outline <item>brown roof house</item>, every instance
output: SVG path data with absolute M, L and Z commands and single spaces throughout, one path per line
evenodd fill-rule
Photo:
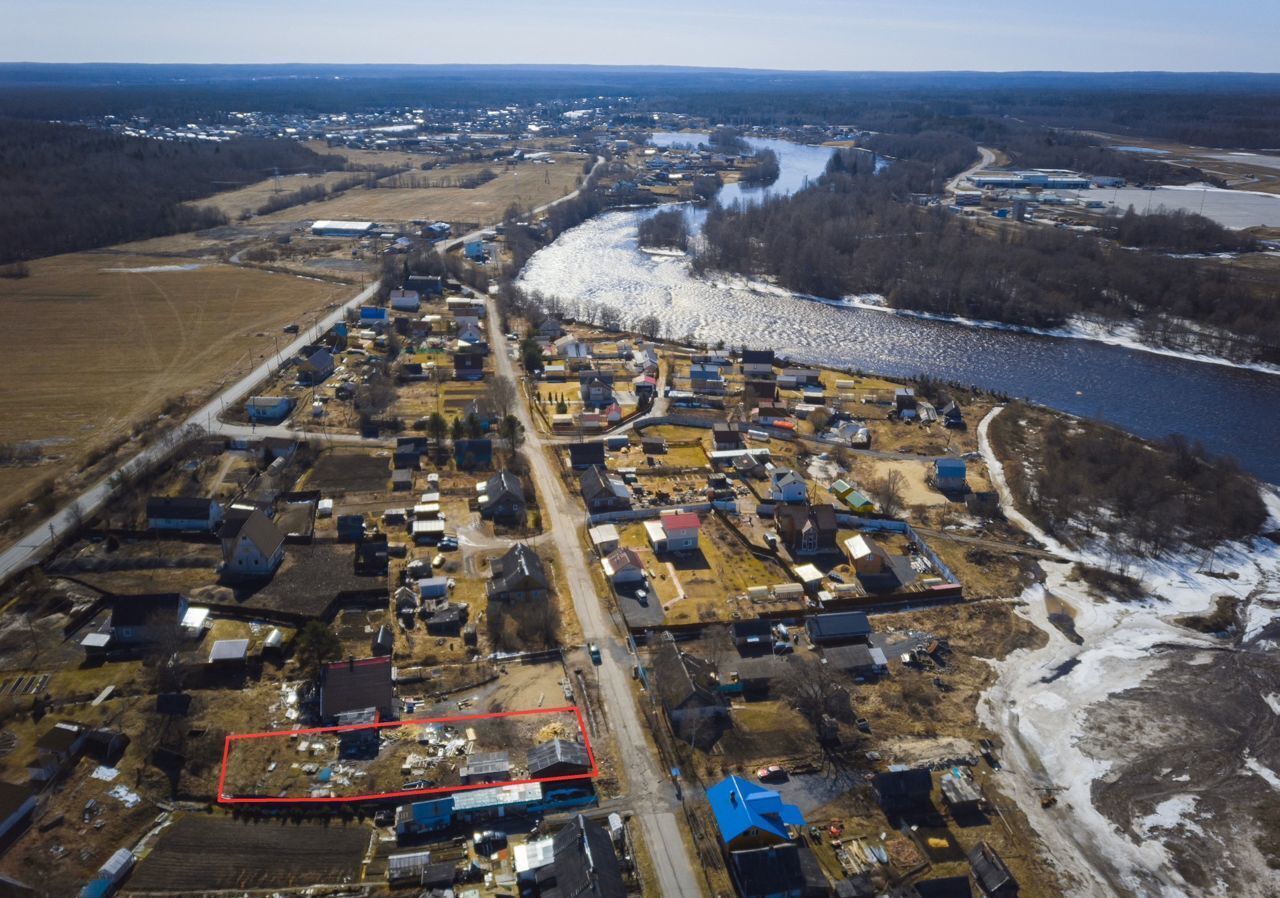
M 250 577 L 270 576 L 279 566 L 284 556 L 284 536 L 271 520 L 259 510 L 255 510 L 245 517 L 227 521 L 220 534 L 224 559 L 224 573 L 235 576 Z
M 836 550 L 838 527 L 834 508 L 830 505 L 784 505 L 775 509 L 774 517 L 779 534 L 790 551 L 796 555 L 814 555 Z

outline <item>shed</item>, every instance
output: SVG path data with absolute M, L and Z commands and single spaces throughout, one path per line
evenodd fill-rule
M 225 639 L 216 641 L 211 648 L 208 660 L 208 664 L 224 664 L 231 665 L 244 663 L 247 657 L 249 641 L 246 637 L 239 639 Z

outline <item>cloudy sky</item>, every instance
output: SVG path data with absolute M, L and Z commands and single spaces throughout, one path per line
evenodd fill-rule
M 378 0 L 364 3 L 345 0 L 101 0 L 1 0 L 0 58 L 6 61 L 254 63 L 553 63 L 726 66 L 757 68 L 852 70 L 1076 70 L 1275 71 L 1280 68 L 1280 3 L 1275 0 L 1001 0 L 632 0 L 624 3 L 613 0 Z

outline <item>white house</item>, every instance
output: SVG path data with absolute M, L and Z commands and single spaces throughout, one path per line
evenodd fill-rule
M 293 408 L 293 401 L 290 397 L 272 396 L 253 396 L 246 403 L 246 410 L 251 422 L 278 422 L 287 416 Z
M 260 511 L 255 509 L 248 515 L 225 525 L 221 537 L 226 572 L 244 576 L 264 576 L 273 573 L 283 560 L 284 550 L 284 536 L 271 520 Z
M 641 583 L 645 581 L 645 576 L 643 564 L 639 556 L 633 549 L 623 547 L 617 549 L 608 555 L 602 562 L 602 566 L 606 575 L 614 585 Z
M 700 520 L 695 513 L 665 513 L 656 521 L 649 521 L 645 523 L 646 534 L 655 552 L 677 552 L 697 549 L 700 533 Z
M 801 503 L 807 500 L 807 486 L 804 480 L 792 470 L 779 467 L 772 472 L 770 483 L 770 496 L 773 501 L 779 503 Z

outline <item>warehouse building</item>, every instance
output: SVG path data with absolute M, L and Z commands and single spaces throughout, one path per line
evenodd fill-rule
M 375 230 L 375 223 L 370 221 L 318 220 L 311 227 L 312 236 L 323 237 L 348 237 L 355 238 L 368 236 Z

